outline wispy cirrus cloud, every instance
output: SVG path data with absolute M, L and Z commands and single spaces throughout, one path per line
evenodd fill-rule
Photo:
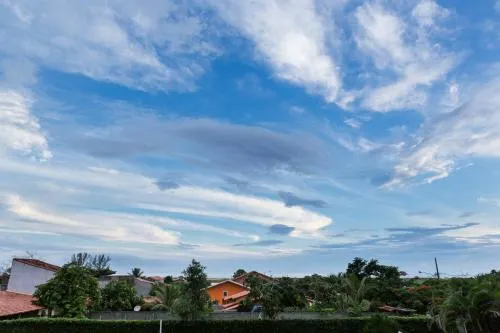
M 137 9 L 133 1 L 97 1 L 69 4 L 64 1 L 8 1 L 2 3 L 0 15 L 0 28 L 6 32 L 0 54 L 13 58 L 23 55 L 32 59 L 35 64 L 70 73 L 77 73 L 97 80 L 111 82 L 142 90 L 164 91 L 171 90 L 191 90 L 195 88 L 195 81 L 204 71 L 206 58 L 218 54 L 219 50 L 208 40 L 201 17 L 192 14 L 187 6 L 168 1 L 149 1 Z
M 456 66 L 458 59 L 456 55 L 445 50 L 433 37 L 440 20 L 448 16 L 449 12 L 432 0 L 422 0 L 413 9 L 410 15 L 402 12 L 397 12 L 388 5 L 384 6 L 382 1 L 372 1 L 359 6 L 355 11 L 356 24 L 354 30 L 356 44 L 361 52 L 372 59 L 375 68 L 369 77 L 374 77 L 379 81 L 380 85 L 364 89 L 362 105 L 374 111 L 385 112 L 397 109 L 407 109 L 423 107 L 427 102 L 427 89 L 437 82 L 443 80 L 450 71 Z
M 19 152 L 26 155 L 33 156 L 41 160 L 47 160 L 51 158 L 52 154 L 45 134 L 42 130 L 38 120 L 31 112 L 32 99 L 27 92 L 20 92 L 10 89 L 0 90 L 0 152 L 5 150 Z
M 212 1 L 222 18 L 255 43 L 257 54 L 271 67 L 276 77 L 302 87 L 312 93 L 322 95 L 327 101 L 332 102 L 336 100 L 342 85 L 337 65 L 328 50 L 328 39 L 332 37 L 334 26 L 322 17 L 319 11 L 321 7 L 311 0 L 298 0 L 284 1 L 269 0 L 247 1 L 224 0 L 222 1 Z
M 470 100 L 455 110 L 427 122 L 416 137 L 415 142 L 394 168 L 393 177 L 385 186 L 397 186 L 417 178 L 417 182 L 431 183 L 437 180 L 448 177 L 458 167 L 457 163 L 467 158 L 500 157 L 500 136 L 497 129 L 500 125 L 500 118 L 497 111 L 500 106 L 500 99 L 497 92 L 500 88 L 500 80 L 495 79 L 480 86 Z

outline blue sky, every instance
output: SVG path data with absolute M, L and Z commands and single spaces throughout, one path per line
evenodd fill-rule
M 203 261 L 212 276 L 227 276 L 240 267 L 278 275 L 326 274 L 341 271 L 354 256 L 373 257 L 413 274 L 433 271 L 433 257 L 437 257 L 445 274 L 472 274 L 499 268 L 500 224 L 497 218 L 500 211 L 500 1 L 375 0 L 207 0 L 163 1 L 95 0 L 82 2 L 5 0 L 0 2 L 0 255 L 2 262 L 30 251 L 51 262 L 63 264 L 74 251 L 106 252 L 119 272 L 140 266 L 147 274 L 179 274 L 192 257 Z

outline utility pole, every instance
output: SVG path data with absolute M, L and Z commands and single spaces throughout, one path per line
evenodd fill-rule
M 440 275 L 437 261 L 436 256 L 435 259 L 435 263 L 436 271 L 436 275 L 438 280 L 440 279 Z

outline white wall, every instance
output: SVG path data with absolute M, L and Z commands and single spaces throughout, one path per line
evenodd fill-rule
M 44 284 L 54 276 L 55 272 L 36 267 L 19 262 L 14 260 L 12 263 L 11 273 L 7 288 L 8 291 L 32 295 L 35 291 L 38 285 Z

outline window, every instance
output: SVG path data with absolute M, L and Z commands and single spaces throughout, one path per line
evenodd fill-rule
M 227 297 L 228 295 L 228 291 L 223 291 L 223 297 Z

